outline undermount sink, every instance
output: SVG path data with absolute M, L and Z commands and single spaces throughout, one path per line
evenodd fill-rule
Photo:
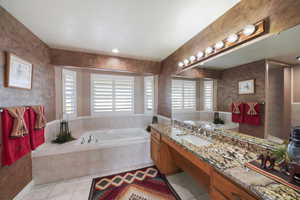
M 181 136 L 181 138 L 182 140 L 190 143 L 196 146 L 207 146 L 211 144 L 212 144 L 212 143 L 199 137 L 192 135 L 183 135 L 185 136 Z

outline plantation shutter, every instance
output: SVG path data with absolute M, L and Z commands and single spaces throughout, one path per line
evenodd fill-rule
M 183 81 L 183 93 L 184 91 L 183 98 L 183 109 L 188 110 L 195 110 L 196 106 L 196 82 L 194 81 Z
M 62 71 L 62 75 L 63 93 L 63 113 L 64 117 L 70 116 L 71 117 L 75 117 L 77 114 L 77 107 L 76 84 L 76 72 L 74 71 L 63 69 Z
M 172 80 L 172 109 L 175 110 L 195 110 L 196 106 L 196 83 L 195 81 L 183 80 Z
M 145 104 L 145 112 L 153 112 L 154 92 L 154 80 L 153 76 L 149 76 L 144 78 L 144 88 L 145 100 L 144 98 Z
M 127 76 L 114 76 L 95 74 L 91 74 L 91 113 L 94 114 L 106 112 L 133 112 L 134 90 L 134 78 Z
M 114 82 L 114 106 L 115 106 L 114 110 L 116 111 L 129 112 L 133 112 L 134 86 L 134 78 L 132 77 L 124 77 L 120 78 L 117 77 L 115 81 Z
M 213 110 L 213 81 L 211 80 L 205 80 L 204 83 L 204 110 L 209 110 L 209 111 Z

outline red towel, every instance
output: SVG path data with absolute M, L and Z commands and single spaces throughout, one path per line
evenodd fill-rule
M 29 128 L 30 139 L 31 149 L 34 150 L 39 146 L 44 143 L 45 143 L 44 131 L 44 127 L 43 126 L 39 127 L 37 125 L 38 116 L 39 114 L 31 107 L 29 110 L 30 125 Z M 42 106 L 40 108 L 44 115 L 44 107 Z
M 236 102 L 237 103 L 232 103 L 231 110 L 232 108 L 232 122 L 239 123 L 243 123 L 244 121 L 244 103 Z
M 19 159 L 31 151 L 30 144 L 29 134 L 18 137 L 12 137 L 11 134 L 14 125 L 15 119 L 10 115 L 8 110 L 4 109 L 2 113 L 2 141 L 3 145 L 2 154 L 2 164 L 5 165 L 10 165 L 17 161 Z M 24 114 L 24 120 L 27 128 L 28 126 L 29 128 L 29 117 L 28 110 L 26 110 Z
M 245 104 L 245 108 L 244 119 L 245 123 L 249 124 L 250 125 L 259 126 L 261 124 L 260 109 L 260 105 L 258 103 L 254 102 L 249 102 Z

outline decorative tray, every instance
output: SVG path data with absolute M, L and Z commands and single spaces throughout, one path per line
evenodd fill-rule
M 270 169 L 271 168 L 265 167 L 261 167 L 261 165 L 260 161 L 256 160 L 255 161 L 249 162 L 245 164 L 246 167 L 255 171 L 271 179 L 276 181 L 293 189 L 298 192 L 300 192 L 300 179 L 294 176 L 293 176 L 289 173 L 284 172 L 281 170 L 279 166 L 275 166 Z

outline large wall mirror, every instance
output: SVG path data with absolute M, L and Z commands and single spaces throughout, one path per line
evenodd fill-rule
M 289 138 L 291 128 L 300 125 L 300 89 L 297 87 L 300 83 L 300 59 L 296 58 L 300 56 L 300 26 L 296 26 L 279 34 L 268 36 L 237 48 L 204 62 L 190 70 L 200 70 L 207 69 L 212 70 L 221 75 L 216 78 L 197 77 L 185 72 L 185 76 L 178 74 L 172 78 L 172 118 L 174 119 L 201 126 L 210 126 L 219 127 L 236 131 L 257 137 L 273 140 Z M 240 120 L 240 118 L 236 118 L 239 113 L 245 113 L 249 116 Z M 244 103 L 243 110 L 237 110 L 239 103 Z

